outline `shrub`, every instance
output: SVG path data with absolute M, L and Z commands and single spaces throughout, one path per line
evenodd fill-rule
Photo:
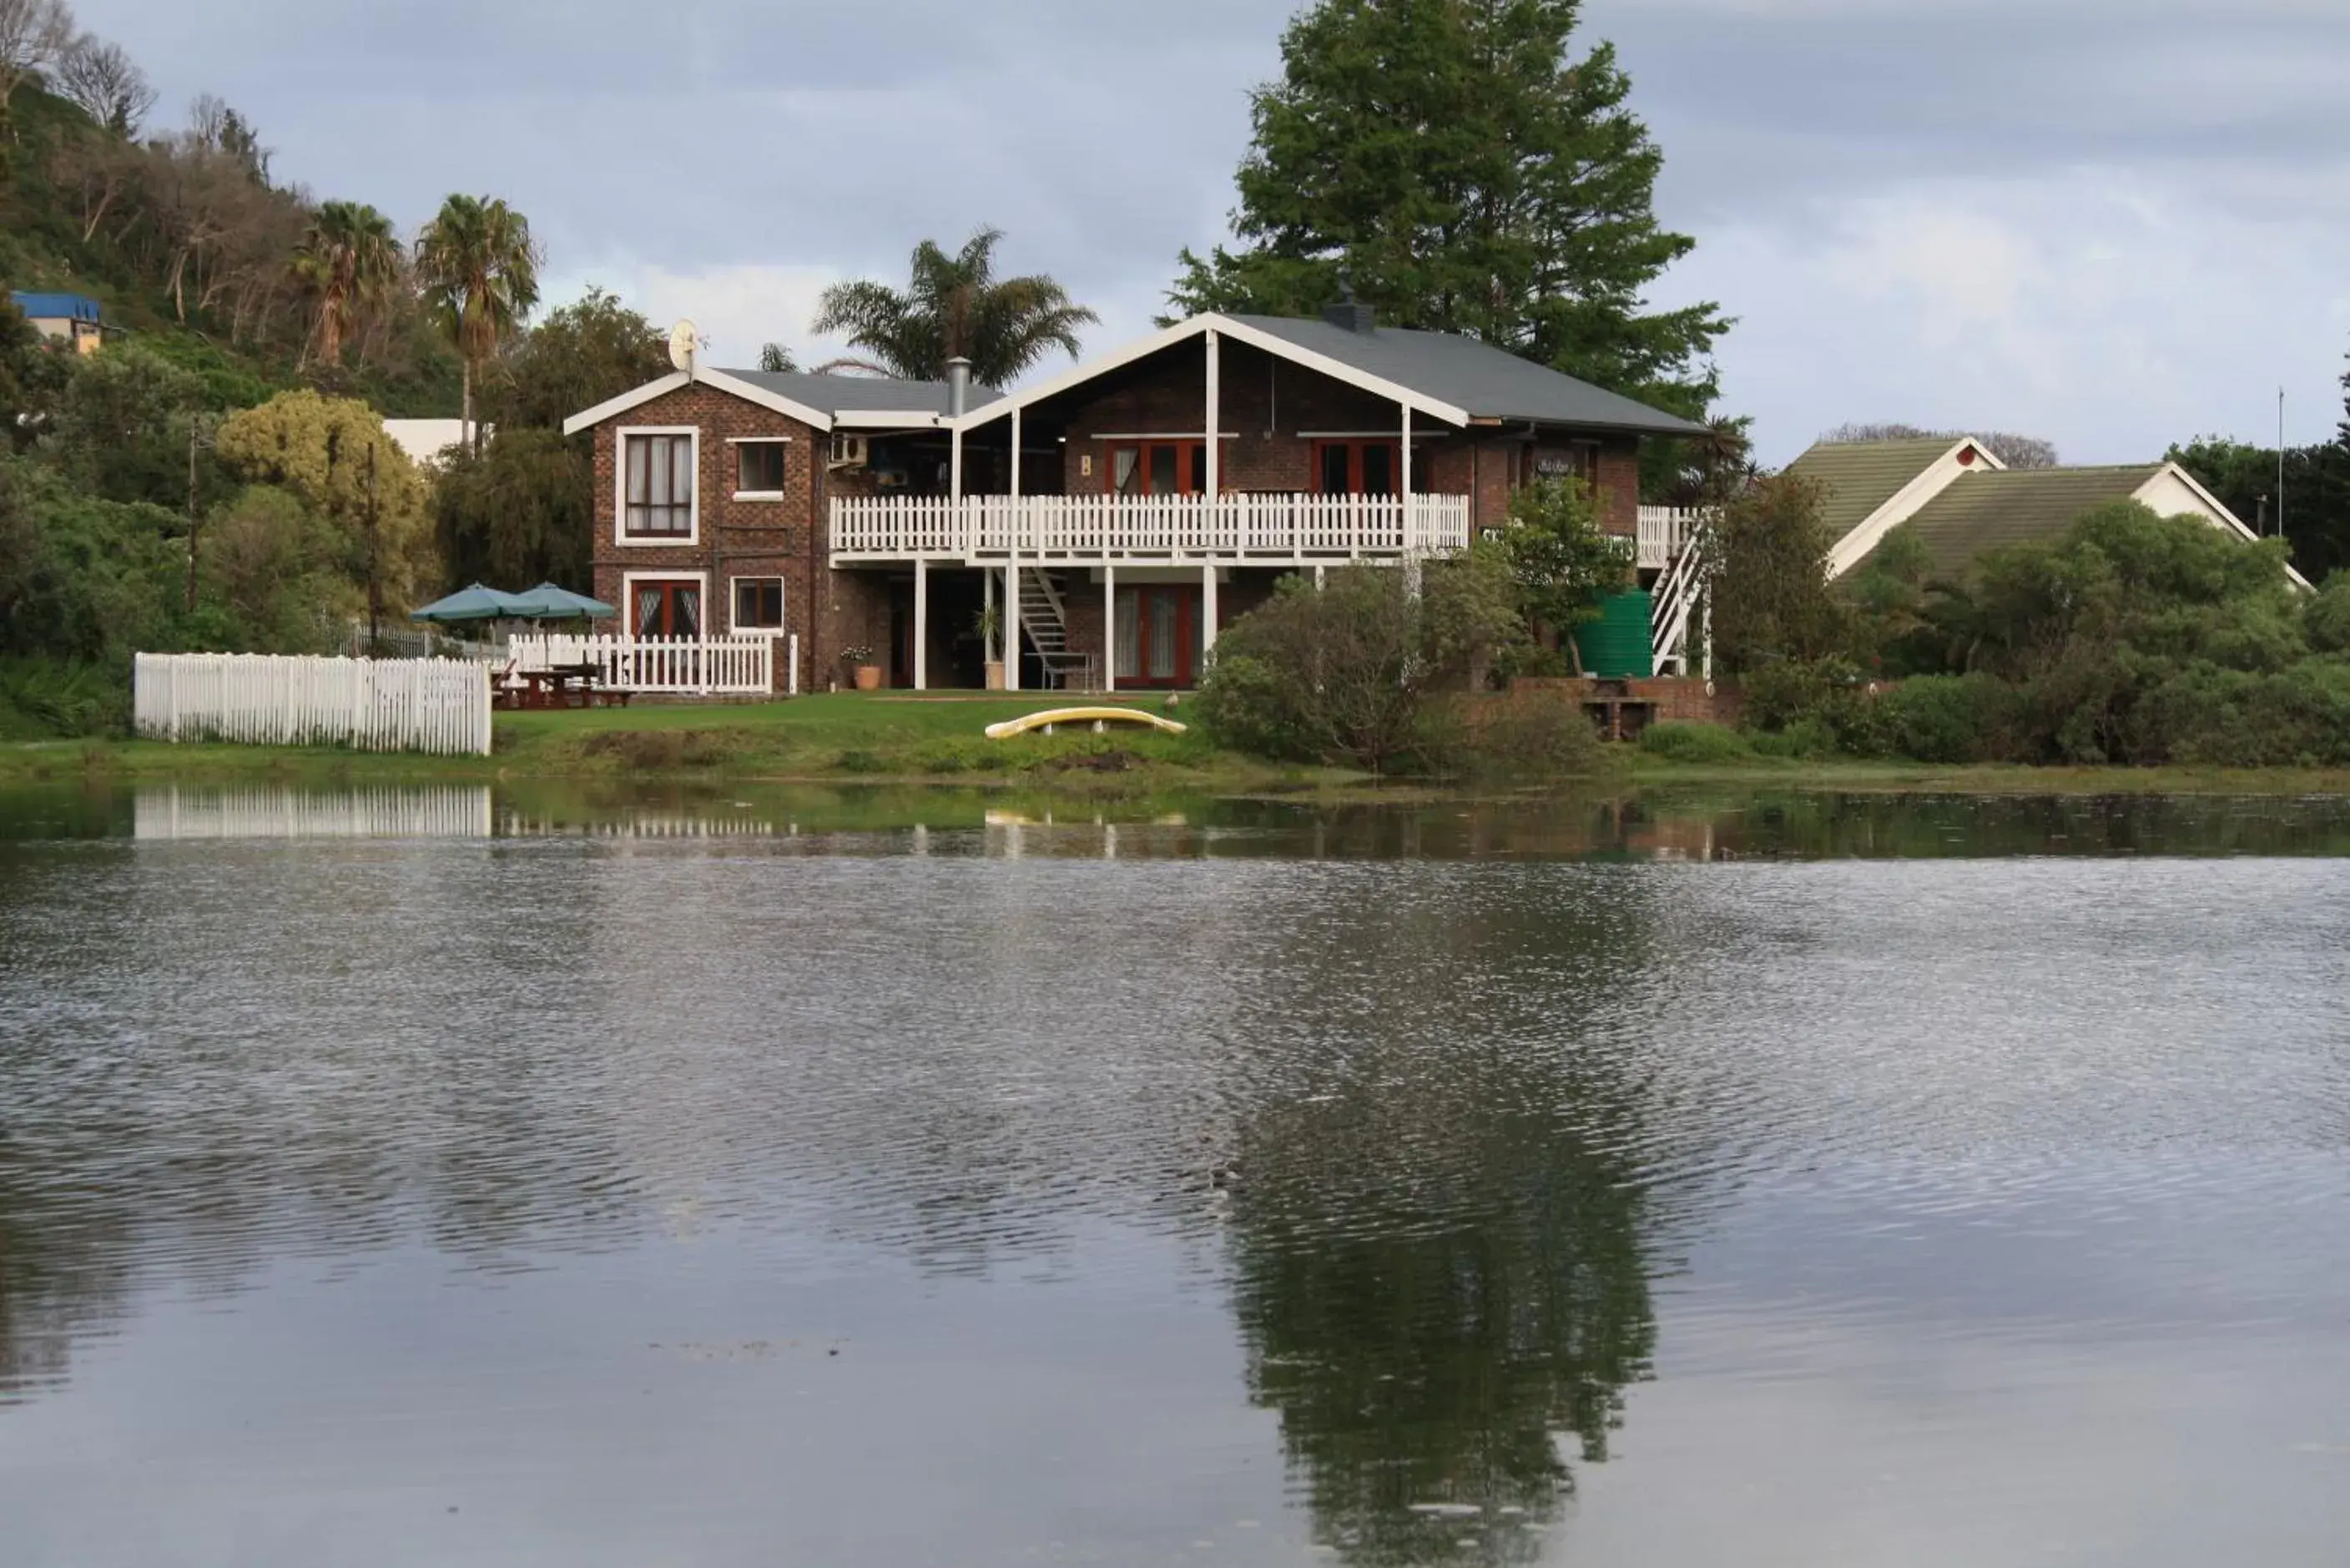
M 2307 641 L 2312 649 L 2324 654 L 2350 654 L 2350 571 L 2338 571 L 2326 580 L 2322 589 L 2305 602 L 2303 624 Z
M 126 732 L 130 725 L 130 695 L 127 671 L 109 665 L 26 658 L 0 659 L 0 741 L 60 738 Z
M 1272 599 L 1223 632 L 1196 706 L 1199 724 L 1217 742 L 1235 749 L 1275 759 L 1347 763 L 1382 773 L 1443 746 L 1444 716 L 1430 707 L 1440 687 L 1470 684 L 1499 651 L 1523 635 L 1503 566 L 1490 552 L 1471 552 L 1466 556 L 1426 566 L 1419 594 L 1411 593 L 1404 572 L 1387 567 L 1349 567 L 1329 572 L 1322 588 L 1300 576 L 1284 579 Z
M 1927 676 L 1911 679 L 1865 700 L 1844 737 L 1849 749 L 1935 763 L 1953 763 L 2005 760 L 2013 754 L 2013 734 L 2021 709 L 2017 694 L 1991 677 L 1979 673 L 1961 676 Z
M 1751 759 L 1756 753 L 1748 741 L 1734 731 L 1718 724 L 1663 722 L 1650 724 L 1638 735 L 1638 745 L 1644 753 L 1672 762 L 1694 765 L 1726 765 Z
M 1531 689 L 1499 694 L 1454 694 L 1432 701 L 1426 711 L 1418 754 L 1424 764 L 1438 772 L 1471 777 L 1524 779 L 1588 776 L 1608 765 L 1604 746 L 1576 692 L 1557 689 Z

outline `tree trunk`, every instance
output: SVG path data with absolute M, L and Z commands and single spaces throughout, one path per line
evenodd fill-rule
M 479 457 L 479 446 L 473 423 L 473 362 L 470 356 L 462 357 L 462 397 L 461 443 L 471 455 Z

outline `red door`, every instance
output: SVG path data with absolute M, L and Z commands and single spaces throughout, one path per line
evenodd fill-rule
M 1120 687 L 1188 688 L 1195 683 L 1200 654 L 1199 588 L 1178 586 L 1141 586 L 1118 588 L 1116 604 L 1116 680 Z

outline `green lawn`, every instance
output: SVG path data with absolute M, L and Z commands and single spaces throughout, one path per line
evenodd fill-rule
M 983 732 L 989 723 L 1058 707 L 1104 705 L 1103 700 L 1052 694 L 1013 696 L 837 693 L 762 704 L 639 704 L 629 708 L 498 714 L 489 759 L 355 753 L 338 749 L 165 744 L 145 742 L 75 742 L 0 746 L 0 777 L 38 778 L 95 773 L 190 778 L 213 776 L 395 782 L 426 779 L 662 777 L 829 781 L 856 779 L 1003 781 L 1088 794 L 1178 787 L 1222 790 L 1305 786 L 1346 781 L 1352 776 L 1326 770 L 1274 767 L 1222 752 L 1195 732 L 1176 736 L 1136 726 L 988 741 Z M 1167 713 L 1165 697 L 1108 699 L 1108 704 Z

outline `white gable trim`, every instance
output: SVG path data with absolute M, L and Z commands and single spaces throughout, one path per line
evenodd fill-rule
M 2132 494 L 2132 498 L 2165 515 L 2198 514 L 2217 528 L 2233 533 L 2247 542 L 2258 542 L 2259 535 L 2179 464 L 2168 461 Z M 2172 511 L 2159 493 L 2168 483 L 2176 483 L 2195 504 L 2191 512 Z M 2314 591 L 2312 584 L 2289 564 L 2286 568 L 2289 578 L 2300 588 Z
M 563 432 L 567 436 L 589 428 L 617 415 L 626 412 L 653 399 L 689 385 L 691 379 L 685 372 L 676 371 L 568 417 L 563 423 Z
M 833 416 L 834 429 L 883 430 L 889 431 L 931 429 L 940 428 L 948 422 L 944 415 L 931 411 L 873 410 L 841 410 Z
M 1893 528 L 1911 518 L 1948 487 L 1973 472 L 2003 470 L 2007 465 L 1972 436 L 1960 439 L 1830 548 L 1827 574 L 1831 579 L 1840 577 L 1866 558 Z M 1977 462 L 1965 465 L 1959 462 L 1960 454 L 1971 447 Z
M 1466 427 L 1471 421 L 1469 411 L 1292 343 L 1284 338 L 1211 313 L 1194 317 L 1089 361 L 1033 387 L 941 423 L 966 431 L 1082 385 L 1107 373 L 1214 329 L 1229 337 L 1456 426 Z
M 562 426 L 565 435 L 575 434 L 664 395 L 699 382 L 800 421 L 820 431 L 829 431 L 834 423 L 830 415 L 718 370 L 697 369 L 694 372 L 675 371 L 567 418 Z

